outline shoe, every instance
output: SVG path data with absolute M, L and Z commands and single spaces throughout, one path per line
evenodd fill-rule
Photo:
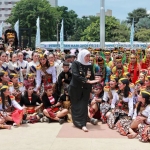
M 41 119 L 43 119 L 43 122 L 47 122 L 50 123 L 51 121 L 51 119 L 45 116 Z
M 13 123 L 13 127 L 17 128 L 18 127 L 16 123 Z
M 59 119 L 59 123 L 62 124 L 64 123 L 64 119 Z
M 98 119 L 91 118 L 90 121 L 93 125 L 97 125 L 98 123 Z
M 42 124 L 44 121 L 44 119 L 42 118 L 39 120 Z
M 27 121 L 26 120 L 22 120 L 22 124 L 27 124 Z

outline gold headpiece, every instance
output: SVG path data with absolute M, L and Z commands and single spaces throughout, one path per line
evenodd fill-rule
M 128 82 L 130 81 L 126 78 L 120 78 L 122 79 L 118 79 L 120 80 L 118 81 L 123 83 L 125 81 L 126 82 L 127 81 Z M 123 81 L 123 82 L 122 82 L 122 81 Z
M 123 75 L 124 78 L 126 78 L 130 76 L 130 73 L 128 72 L 124 72 Z
M 137 58 L 136 54 L 131 54 L 130 58 Z
M 14 77 L 18 77 L 18 74 L 12 73 L 9 75 L 13 78 Z
M 117 76 L 113 75 L 111 75 L 110 78 L 110 80 L 117 80 L 118 79 Z
M 8 89 L 9 87 L 5 85 L 4 84 L 1 88 L 1 90 L 4 89 Z
M 137 49 L 137 54 L 139 54 L 143 51 L 141 49 Z
M 4 75 L 8 75 L 8 72 L 4 71 L 1 71 L 0 73 L 3 73 Z
M 42 59 L 40 58 L 44 58 L 44 54 L 39 54 L 39 58 Z
M 130 49 L 128 49 L 124 52 L 127 54 L 130 54 L 130 52 L 131 54 Z
M 106 55 L 110 55 L 111 53 L 111 51 L 109 50 L 104 50 L 104 54 Z
M 35 75 L 32 73 L 30 73 L 26 76 L 30 77 L 34 77 Z
M 150 76 L 146 76 L 145 79 L 146 81 L 146 79 L 150 80 Z
M 120 55 L 118 55 L 115 57 L 115 61 L 118 61 L 116 62 L 122 61 L 122 55 L 118 54 Z
M 143 93 L 149 95 L 150 97 L 150 93 L 144 90 L 141 90 L 140 95 Z

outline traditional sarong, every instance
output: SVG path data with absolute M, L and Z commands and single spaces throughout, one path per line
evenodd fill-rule
M 149 125 L 142 123 L 140 124 L 138 130 L 139 128 L 139 140 L 143 142 L 147 142 L 150 141 L 150 125 Z
M 132 122 L 132 120 L 131 120 L 126 117 L 125 117 L 121 119 L 116 123 L 117 130 L 121 135 L 125 136 L 129 133 L 129 129 Z
M 120 109 L 115 109 L 114 113 L 111 113 L 109 117 L 107 119 L 107 123 L 109 127 L 109 128 L 113 129 L 118 121 L 123 117 L 121 116 L 123 116 L 127 113 Z
M 12 115 L 12 119 L 16 124 L 20 124 L 22 120 L 23 114 L 23 110 L 20 110 L 16 109 L 16 110 L 12 112 L 11 117 Z
M 51 118 L 55 118 L 56 116 L 56 114 L 59 110 L 59 108 L 57 107 L 53 108 L 48 108 L 46 109 L 50 117 Z

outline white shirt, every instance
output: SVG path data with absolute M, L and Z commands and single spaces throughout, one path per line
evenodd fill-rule
M 30 68 L 30 67 L 34 66 L 35 68 L 40 64 L 37 60 L 36 64 L 34 61 L 30 61 L 32 62 L 28 63 L 27 72 L 27 74 L 31 73 Z M 36 74 L 36 69 L 35 72 Z
M 133 101 L 133 96 L 131 97 L 126 97 L 128 98 L 123 97 L 122 101 L 123 99 L 123 101 L 128 103 L 129 113 L 128 111 L 128 116 L 131 116 L 132 118 L 133 114 L 133 104 L 134 106 Z M 112 100 L 111 107 L 111 108 L 115 108 L 115 105 L 118 100 L 119 100 L 119 96 L 118 93 L 115 93 Z
M 15 100 L 11 100 L 11 105 L 15 107 L 16 109 L 23 110 L 23 109 Z M 2 106 L 2 102 L 0 105 L 0 111 L 2 111 L 3 110 Z M 7 109 L 6 105 L 5 108 Z
M 150 124 L 150 105 L 146 106 L 146 108 L 140 113 L 144 116 L 147 117 L 146 122 L 148 124 Z M 137 108 L 135 108 L 134 112 L 133 119 L 136 119 L 137 115 Z
M 17 74 L 19 74 L 19 80 L 20 78 L 19 82 L 23 82 L 23 77 L 21 69 L 19 66 L 18 62 L 15 62 L 9 61 L 8 65 L 8 69 L 11 71 L 13 71 Z
M 104 100 L 106 102 L 110 99 L 110 95 L 109 95 L 108 91 L 104 91 L 103 101 Z M 113 98 L 117 90 L 111 90 L 110 93 L 111 91 Z

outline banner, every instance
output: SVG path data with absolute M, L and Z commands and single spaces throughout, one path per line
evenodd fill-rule
M 63 51 L 64 51 L 64 23 L 63 18 L 61 24 L 60 37 L 60 50 Z
M 3 31 L 3 22 L 1 22 L 0 27 L 0 37 L 2 37 Z
M 16 31 L 18 39 L 19 41 L 19 20 L 15 23 L 14 28 L 15 32 Z
M 37 28 L 36 35 L 36 40 L 35 45 L 36 49 L 38 47 L 40 47 L 40 20 L 38 16 L 36 23 Z
M 134 17 L 133 19 L 131 28 L 130 39 L 130 43 L 132 49 L 133 47 L 134 35 Z

